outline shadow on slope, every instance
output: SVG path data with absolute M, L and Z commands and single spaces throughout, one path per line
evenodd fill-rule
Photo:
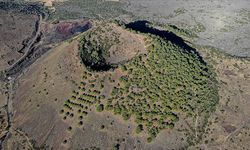
M 200 55 L 195 49 L 191 47 L 187 44 L 185 42 L 182 38 L 171 32 L 157 29 L 155 28 L 150 27 L 149 24 L 152 24 L 148 21 L 144 20 L 140 20 L 138 21 L 132 22 L 125 25 L 126 27 L 126 28 L 134 30 L 139 32 L 149 34 L 147 33 L 158 36 L 184 49 L 186 51 L 184 52 L 190 53 L 194 55 L 198 58 L 201 63 L 206 64 L 206 63 Z

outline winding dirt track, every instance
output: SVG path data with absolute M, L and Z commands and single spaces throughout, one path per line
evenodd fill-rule
M 34 38 L 33 36 L 32 40 L 30 40 L 28 45 L 26 45 L 28 46 L 24 48 L 24 52 L 25 52 L 23 56 L 20 58 L 13 64 L 9 67 L 10 68 L 6 70 L 9 70 L 13 68 L 26 58 L 27 56 L 30 52 L 32 48 L 36 42 L 37 39 L 41 32 L 41 23 L 42 19 L 43 19 L 41 14 L 39 14 L 39 18 L 37 22 L 36 32 Z
M 3 139 L 3 142 L 7 136 L 8 137 L 9 133 L 10 134 L 12 129 L 11 128 L 12 124 L 13 110 L 13 105 L 12 107 L 13 101 L 12 102 L 15 89 L 15 82 L 17 78 L 17 76 L 8 77 L 8 75 L 5 79 L 5 81 L 7 77 L 8 92 L 7 101 L 7 106 L 6 110 L 7 112 L 8 126 L 6 134 Z M 41 23 L 43 19 L 43 18 L 42 14 L 38 14 L 39 18 L 36 25 L 36 29 L 34 37 L 30 40 L 28 44 L 24 49 L 25 54 L 12 65 L 7 69 L 6 68 L 6 72 L 16 67 L 18 67 L 20 63 L 26 59 L 27 59 L 27 56 L 31 53 L 32 49 L 35 45 L 41 33 Z M 0 150 L 1 148 L 1 142 L 0 144 Z M 45 18 L 46 20 L 46 15 Z

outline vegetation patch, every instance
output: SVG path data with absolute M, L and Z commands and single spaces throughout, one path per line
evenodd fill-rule
M 143 37 L 125 30 L 121 27 L 116 26 L 115 24 L 101 23 L 96 23 L 95 27 L 81 36 L 79 48 L 80 55 L 84 64 L 91 69 L 97 71 L 104 71 L 113 68 L 119 64 L 123 63 L 131 59 L 135 56 L 141 53 L 146 52 Z
M 209 114 L 214 110 L 218 101 L 217 84 L 214 74 L 211 69 L 197 54 L 175 44 L 160 37 L 156 36 L 150 34 L 145 42 L 148 43 L 147 53 L 138 55 L 130 61 L 120 66 L 113 71 L 103 72 L 90 72 L 86 71 L 82 81 L 79 87 L 79 91 L 74 91 L 71 99 L 66 101 L 64 110 L 66 119 L 71 112 L 78 112 L 80 116 L 88 114 L 93 106 L 98 112 L 107 111 L 111 111 L 116 115 L 122 116 L 124 120 L 134 119 L 137 124 L 136 134 L 145 133 L 148 135 L 148 142 L 151 142 L 161 130 L 174 128 L 181 116 L 194 119 L 198 116 L 202 116 L 205 123 Z M 89 57 L 94 57 L 89 60 L 100 60 L 103 58 L 93 58 L 99 54 L 104 54 L 105 51 L 94 55 L 88 54 Z M 112 39 L 108 41 L 102 40 L 103 43 L 109 44 Z M 91 35 L 86 36 L 91 39 Z
M 0 2 L 0 8 L 1 10 L 10 11 L 16 11 L 21 13 L 30 14 L 36 14 L 34 15 L 40 14 L 44 16 L 44 15 L 46 15 L 44 14 L 49 12 L 49 10 L 44 7 L 43 6 L 43 5 L 38 3 L 24 2 L 11 2 L 5 1 L 7 2 Z
M 121 15 L 128 14 L 128 13 L 124 8 L 124 2 L 119 1 L 115 1 L 95 0 L 68 0 L 70 1 L 60 2 L 53 2 L 54 6 L 56 10 L 50 17 L 50 19 L 55 20 L 65 20 L 69 19 L 86 18 L 105 19 L 112 19 Z
M 179 36 L 186 38 L 198 38 L 198 36 L 194 33 L 192 31 L 180 28 L 177 27 L 177 26 L 169 24 L 165 25 L 159 25 L 161 26 L 166 29 L 166 30 L 174 33 Z
M 99 33 L 104 32 L 105 32 L 101 27 L 97 27 L 99 28 L 94 29 L 87 33 L 81 38 L 80 43 L 80 55 L 85 65 L 94 70 L 98 70 L 96 71 L 103 70 L 108 70 L 113 66 L 109 65 L 106 61 L 107 56 L 108 58 L 108 54 L 109 50 L 114 43 L 119 43 L 118 36 L 120 36 L 115 33 L 113 33 L 113 36 L 107 36 L 107 34 L 103 34 L 103 36 Z M 106 31 L 112 31 L 112 29 L 111 28 L 107 28 Z

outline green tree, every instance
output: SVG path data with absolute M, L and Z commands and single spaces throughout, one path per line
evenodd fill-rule
M 143 130 L 143 126 L 144 125 L 140 124 L 136 127 L 136 133 L 138 134 L 142 132 Z
M 96 109 L 98 112 L 102 112 L 104 109 L 104 105 L 102 104 L 98 105 L 97 105 Z

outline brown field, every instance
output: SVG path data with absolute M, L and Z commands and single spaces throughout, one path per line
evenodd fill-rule
M 139 149 L 152 149 L 156 147 L 162 150 L 170 144 L 174 147 L 181 147 L 187 143 L 182 143 L 180 138 L 178 138 L 184 134 L 174 130 L 167 130 L 163 132 L 157 137 L 153 143 L 147 143 L 146 138 L 146 134 L 135 134 L 135 125 L 133 120 L 124 121 L 121 117 L 115 116 L 111 113 L 107 112 L 99 113 L 95 112 L 95 107 L 91 108 L 89 114 L 83 120 L 83 126 L 79 126 L 74 118 L 65 120 L 64 119 L 60 112 L 66 99 L 70 98 L 73 90 L 76 90 L 81 80 L 83 72 L 86 71 L 85 67 L 81 64 L 78 55 L 78 41 L 74 41 L 70 43 L 66 42 L 58 46 L 42 57 L 29 68 L 24 73 L 18 80 L 17 89 L 13 101 L 14 115 L 11 133 L 16 136 L 9 136 L 5 142 L 3 147 L 21 148 L 21 145 L 30 146 L 30 142 L 34 146 L 38 147 L 47 146 L 57 149 L 73 149 L 97 147 L 106 149 L 110 149 L 119 144 L 120 148 Z M 114 78 L 118 79 L 119 72 L 114 74 Z M 166 137 L 169 141 L 165 142 Z M 103 124 L 105 128 L 101 128 Z M 68 127 L 72 127 L 71 131 Z M 142 40 L 140 36 L 138 39 Z
M 82 71 L 82 67 L 76 56 L 76 48 L 74 47 L 78 45 L 74 42 L 70 44 L 64 43 L 55 49 L 51 52 L 44 56 L 25 72 L 23 76 L 19 81 L 19 85 L 15 97 L 13 101 L 13 106 L 15 110 L 14 114 L 13 125 L 13 130 L 18 129 L 27 133 L 30 137 L 36 141 L 36 145 L 41 146 L 45 144 L 50 144 L 54 147 L 57 148 L 61 147 L 62 138 L 68 135 L 65 129 L 67 126 L 59 117 L 58 112 L 63 102 L 75 87 L 75 82 L 78 81 L 80 76 L 78 76 Z M 56 132 L 58 134 L 53 134 Z
M 88 20 L 82 19 L 81 20 L 77 20 L 63 21 L 55 23 L 53 23 L 43 22 L 41 25 L 41 32 L 43 33 L 43 37 L 42 42 L 43 40 L 43 45 L 50 44 L 58 43 L 71 38 L 87 30 L 92 27 L 92 23 Z
M 8 11 L 0 10 L 0 27 L 1 25 L 0 32 L 1 36 L 0 37 L 0 71 L 1 71 L 7 68 L 22 56 L 22 53 L 18 52 L 19 51 L 23 48 L 23 43 L 24 41 L 29 39 L 32 35 L 35 30 L 35 24 L 37 20 L 38 19 L 36 15 L 30 15 Z

